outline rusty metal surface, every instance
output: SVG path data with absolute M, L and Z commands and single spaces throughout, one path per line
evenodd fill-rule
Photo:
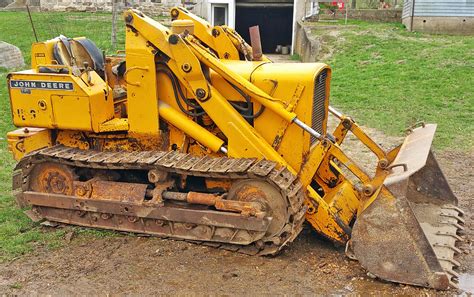
M 214 206 L 218 210 L 234 212 L 239 213 L 245 216 L 251 216 L 264 217 L 266 213 L 262 208 L 262 204 L 257 202 L 237 201 L 227 200 L 218 195 L 214 194 L 194 192 L 189 192 L 185 193 L 165 191 L 162 195 L 164 199 L 181 201 L 185 201 L 191 204 L 198 204 L 210 206 Z
M 399 181 L 407 178 L 425 166 L 427 157 L 430 151 L 431 145 L 436 129 L 436 124 L 428 124 L 423 127 L 415 129 L 406 137 L 400 149 L 398 154 L 390 166 L 401 165 L 393 169 L 391 174 L 386 179 L 384 184 L 388 186 Z M 402 165 L 408 166 L 404 169 Z
M 306 194 L 300 182 L 285 169 L 276 169 L 275 164 L 261 163 L 254 159 L 201 158 L 174 152 L 104 152 L 86 151 L 59 146 L 38 151 L 26 157 L 19 162 L 15 170 L 21 173 L 21 177 L 15 177 L 14 189 L 18 200 L 22 200 L 27 196 L 34 208 L 42 217 L 52 221 L 95 227 L 143 233 L 168 237 L 180 238 L 195 241 L 211 241 L 222 248 L 246 253 L 263 255 L 276 253 L 295 238 L 301 230 L 305 211 L 303 203 Z M 30 193 L 31 170 L 45 162 L 52 162 L 78 169 L 85 168 L 96 170 L 139 170 L 165 172 L 236 181 L 246 179 L 259 180 L 274 188 L 288 212 L 287 218 L 278 229 L 273 222 L 273 214 L 259 216 L 252 213 L 207 210 L 206 214 L 190 207 L 175 207 L 154 199 L 143 201 L 142 197 L 149 193 L 142 185 L 111 185 L 106 181 L 92 180 L 89 186 L 97 189 L 95 199 L 64 195 L 45 197 L 36 196 L 44 193 Z M 257 207 L 252 203 L 238 203 L 233 201 L 216 205 L 225 209 L 242 208 L 248 210 L 247 206 Z M 125 199 L 125 192 L 135 191 L 135 186 L 139 194 L 133 193 L 134 199 Z M 124 192 L 112 199 L 112 186 Z M 151 228 L 151 220 L 162 229 Z M 264 231 L 268 227 L 273 232 Z M 74 183 L 83 186 L 78 180 Z M 124 205 L 128 205 L 126 213 Z M 110 200 L 102 199 L 109 196 Z M 161 227 L 166 226 L 166 231 Z
M 31 174 L 32 181 L 30 186 L 33 190 L 41 192 L 46 192 L 70 195 L 74 194 L 73 193 L 73 182 L 75 178 L 74 174 L 70 167 L 65 165 L 51 162 L 45 162 L 40 164 L 34 168 Z
M 252 54 L 254 62 L 255 61 L 261 61 L 262 59 L 263 53 L 262 48 L 260 35 L 259 26 L 257 25 L 258 26 L 253 26 L 249 28 L 249 32 L 252 50 Z
M 398 177 L 392 180 L 388 189 L 384 188 L 379 196 L 358 218 L 353 229 L 351 243 L 353 252 L 362 265 L 374 274 L 383 279 L 410 284 L 441 289 L 455 288 L 459 278 L 455 269 L 461 265 L 454 259 L 460 251 L 456 247 L 457 243 L 462 240 L 460 233 L 463 229 L 463 212 L 456 207 L 457 199 L 450 188 L 432 152 L 424 148 L 417 151 L 418 157 L 414 165 L 415 171 L 408 171 L 402 178 Z M 399 158 L 408 162 L 408 158 Z M 416 168 L 424 164 L 423 168 Z M 408 169 L 412 164 L 407 164 Z
M 146 190 L 147 188 L 147 184 L 131 183 L 120 182 L 110 181 L 104 181 L 98 180 L 91 183 L 91 187 L 92 189 L 90 199 L 105 199 L 122 201 L 137 202 L 141 202 L 145 197 Z
M 420 201 L 426 201 L 427 198 L 432 203 L 436 203 L 440 204 L 445 203 L 449 203 L 454 205 L 458 205 L 458 200 L 452 191 L 432 151 L 430 151 L 426 160 L 425 166 L 417 172 L 409 177 L 409 180 L 407 197 L 411 202 Z
M 272 205 L 266 209 L 268 215 L 272 216 L 272 222 L 266 234 L 272 237 L 283 229 L 289 217 L 288 205 L 284 203 L 283 197 L 276 189 L 265 182 L 260 180 L 246 179 L 234 183 L 228 194 L 230 200 L 245 202 L 252 202 L 267 206 Z M 277 170 L 272 173 L 276 176 L 280 176 L 282 172 L 281 170 Z
M 393 162 L 387 167 L 393 171 L 385 181 L 385 185 L 373 203 L 359 215 L 354 225 L 350 247 L 355 258 L 372 273 L 381 278 L 386 280 L 440 289 L 446 289 L 456 286 L 458 275 L 455 270 L 460 264 L 454 259 L 459 252 L 455 245 L 462 240 L 460 233 L 463 228 L 462 211 L 457 208 L 457 198 L 453 193 L 431 150 L 431 145 L 436 128 L 433 124 L 410 130 L 410 134 L 405 140 Z
M 183 223 L 199 224 L 218 227 L 222 227 L 242 229 L 254 231 L 266 231 L 271 218 L 257 218 L 253 217 L 247 218 L 234 213 L 208 210 L 202 210 L 183 208 L 178 208 L 170 206 L 163 206 L 157 207 L 143 203 L 134 203 L 114 200 L 110 201 L 75 197 L 56 194 L 32 192 L 25 192 L 24 195 L 26 199 L 30 204 L 41 207 L 76 210 L 77 211 L 92 212 L 102 214 L 106 213 L 110 215 L 124 215 L 131 217 L 165 220 L 171 222 L 175 221 Z M 101 226 L 98 222 L 95 226 Z
M 459 276 L 456 270 L 461 264 L 454 259 L 461 252 L 456 246 L 458 242 L 463 240 L 459 234 L 464 228 L 463 212 L 449 203 L 441 206 L 435 204 L 423 203 L 411 203 L 412 208 L 418 221 L 434 252 L 438 261 L 443 269 L 447 274 L 451 287 L 457 288 L 457 285 Z
M 428 241 L 411 208 L 407 199 L 403 197 L 394 198 L 386 189 L 379 196 L 357 219 L 352 230 L 351 247 L 355 257 L 363 267 L 381 279 L 397 282 L 446 290 L 449 286 L 449 279 L 439 262 L 433 249 Z

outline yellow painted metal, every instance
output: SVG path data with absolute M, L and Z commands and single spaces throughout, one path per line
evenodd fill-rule
M 178 77 L 183 84 L 201 101 L 207 100 L 210 95 L 210 87 L 207 82 L 203 73 L 198 59 L 192 55 L 189 48 L 180 37 L 176 37 L 176 43 L 170 49 L 174 59 L 174 63 L 169 62 L 168 64 L 172 69 L 174 73 L 178 74 Z M 203 91 L 202 95 L 198 95 L 198 90 Z
M 190 43 L 192 51 L 201 62 L 215 71 L 220 75 L 238 87 L 246 90 L 250 96 L 266 107 L 274 112 L 287 121 L 291 122 L 295 119 L 296 115 L 295 113 L 289 112 L 281 105 L 282 100 L 271 97 L 253 84 L 239 76 L 232 75 L 232 70 L 219 60 L 214 57 L 207 51 L 198 44 L 194 42 Z
M 234 46 L 242 55 L 247 61 L 252 61 L 253 59 L 253 53 L 252 55 L 253 50 L 251 46 L 233 29 L 227 26 L 221 26 L 222 31 L 225 32 L 226 36 L 227 36 Z M 269 61 L 269 59 L 264 55 L 262 55 L 261 60 L 262 61 Z M 219 48 L 217 48 L 213 50 L 215 50 L 219 52 Z M 236 59 L 236 60 L 240 58 L 240 57 Z
M 206 45 L 213 45 L 214 43 L 212 35 L 212 27 L 210 23 L 203 19 L 191 13 L 183 7 L 173 7 L 170 11 L 171 16 L 173 20 L 191 20 L 194 24 L 194 35 L 199 39 Z
M 223 28 L 219 26 L 212 27 L 207 21 L 191 13 L 182 7 L 173 7 L 170 12 L 173 19 L 182 20 L 188 20 L 194 22 L 194 31 L 193 35 L 207 46 L 214 50 L 221 59 L 239 60 L 239 53 L 233 42 L 223 30 Z
M 243 59 L 251 62 L 253 58 L 252 53 L 252 47 L 233 29 L 225 25 L 212 27 L 207 21 L 191 13 L 183 7 L 173 7 L 170 12 L 172 19 L 185 20 L 191 20 L 195 25 L 195 29 L 193 35 L 214 52 L 220 59 L 231 60 L 239 60 Z M 271 61 L 264 55 L 262 55 L 262 61 Z
M 164 102 L 160 101 L 159 104 L 159 113 L 162 117 L 181 131 L 185 131 L 189 136 L 198 141 L 215 152 L 218 152 L 225 142 L 201 126 L 184 115 L 183 113 L 176 110 Z
M 221 59 L 230 60 L 239 60 L 240 58 L 239 52 L 227 33 L 226 26 L 215 26 L 213 29 L 213 33 L 214 45 L 210 46 L 217 54 Z
M 169 63 L 170 68 L 175 73 L 181 74 L 180 77 L 190 91 L 191 90 L 197 101 L 217 125 L 226 136 L 228 140 L 228 155 L 232 157 L 253 157 L 264 158 L 275 161 L 283 165 L 288 165 L 285 161 L 255 130 L 216 89 L 208 85 L 200 67 L 199 60 L 193 54 L 189 46 L 182 41 L 179 37 L 171 50 L 174 55 L 176 63 Z M 202 98 L 197 98 L 199 89 L 206 93 Z M 183 70 L 184 62 L 191 66 L 187 72 Z M 235 76 L 235 78 L 240 79 L 240 77 Z M 186 60 L 182 59 L 186 56 Z
M 20 160 L 25 154 L 42 148 L 49 147 L 52 145 L 51 132 L 50 130 L 43 128 L 39 128 L 29 127 L 15 130 L 7 133 L 8 148 L 12 153 L 15 160 Z
M 146 135 L 158 135 L 159 131 L 159 125 L 155 63 L 153 49 L 147 45 L 147 40 L 143 35 L 133 32 L 131 28 L 127 28 L 126 33 L 127 52 L 126 59 L 127 70 L 124 76 L 127 83 L 128 119 L 131 133 Z M 141 19 L 136 15 L 134 15 L 134 23 Z
M 39 42 L 35 43 L 32 45 L 31 56 L 31 65 L 32 69 L 36 69 L 39 65 L 49 65 L 53 64 L 54 56 L 53 57 L 53 52 L 54 44 L 59 40 L 56 38 L 54 39 L 43 42 Z
M 353 186 L 349 181 L 346 181 L 333 188 L 324 198 L 325 203 L 318 204 L 318 209 L 313 213 L 307 213 L 306 218 L 319 233 L 334 241 L 344 244 L 350 237 L 350 229 L 349 225 L 351 221 L 358 209 L 359 203 L 359 198 L 356 191 L 354 191 Z M 316 200 L 314 191 L 310 191 L 309 196 Z
M 56 143 L 59 144 L 70 147 L 74 147 L 85 150 L 90 149 L 90 146 L 87 140 L 86 136 L 83 132 L 70 130 L 60 130 L 58 131 L 57 132 Z
M 301 167 L 298 175 L 303 185 L 309 185 L 312 181 L 314 177 L 316 172 L 320 166 L 324 159 L 327 154 L 327 152 L 331 147 L 328 141 L 323 141 L 314 146 L 313 147 L 310 152 L 304 163 Z
M 173 34 L 184 34 L 182 33 L 189 34 L 193 34 L 194 32 L 194 25 L 193 21 L 189 20 L 173 20 L 171 24 L 171 30 Z
M 128 119 L 124 118 L 115 118 L 103 123 L 99 126 L 99 132 L 105 132 L 124 131 L 128 131 L 129 129 Z
M 91 83 L 89 84 L 80 78 L 71 74 L 60 74 L 40 73 L 35 70 L 28 70 L 10 74 L 8 78 L 9 84 L 13 85 L 17 84 L 21 87 L 9 87 L 11 102 L 13 123 L 20 128 L 29 126 L 53 129 L 57 128 L 99 132 L 99 125 L 113 118 L 114 114 L 112 97 L 110 95 L 110 89 L 97 73 L 91 72 Z

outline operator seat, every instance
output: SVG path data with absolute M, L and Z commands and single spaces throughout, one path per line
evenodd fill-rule
M 83 37 L 75 38 L 68 38 L 62 35 L 57 38 L 56 44 L 54 45 L 53 56 L 59 65 L 76 66 L 80 68 L 84 67 L 85 63 L 103 78 L 105 70 L 103 53 L 91 40 Z

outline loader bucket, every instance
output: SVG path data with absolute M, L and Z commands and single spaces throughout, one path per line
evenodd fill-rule
M 451 190 L 430 148 L 437 125 L 426 125 L 421 128 L 415 129 L 405 140 L 392 164 L 403 164 L 407 166 L 396 166 L 386 180 L 376 199 L 359 214 L 353 228 L 352 235 L 348 250 L 368 271 L 380 278 L 395 282 L 440 289 L 446 289 L 456 286 L 458 276 L 454 270 L 460 264 L 453 259 L 459 251 L 456 247 L 456 242 L 461 239 L 458 234 L 463 228 L 462 211 L 456 207 L 457 199 Z

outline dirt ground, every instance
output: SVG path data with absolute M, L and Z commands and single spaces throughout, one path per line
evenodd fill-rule
M 145 295 L 162 294 L 206 294 L 211 293 L 220 295 L 275 294 L 311 294 L 332 295 L 369 293 L 373 295 L 385 294 L 418 295 L 446 294 L 450 295 L 463 292 L 463 290 L 443 292 L 403 285 L 389 283 L 369 277 L 357 262 L 347 259 L 343 250 L 320 238 L 308 225 L 294 243 L 275 258 L 249 256 L 184 242 L 156 238 L 125 235 L 96 239 L 81 236 L 73 239 L 63 247 L 52 251 L 42 249 L 8 263 L 0 264 L 0 292 L 17 295 L 98 295 L 121 294 Z M 474 253 L 470 252 L 474 236 L 474 216 L 472 212 L 474 201 L 472 186 L 474 171 L 474 153 L 443 152 L 437 155 L 443 169 L 460 201 L 460 207 L 466 211 L 466 238 L 460 247 L 464 251 L 458 259 L 461 263 L 461 287 L 474 294 Z M 366 152 L 349 140 L 346 148 L 359 159 L 366 159 Z M 398 138 L 388 137 L 370 128 L 369 133 L 384 144 L 398 142 Z

